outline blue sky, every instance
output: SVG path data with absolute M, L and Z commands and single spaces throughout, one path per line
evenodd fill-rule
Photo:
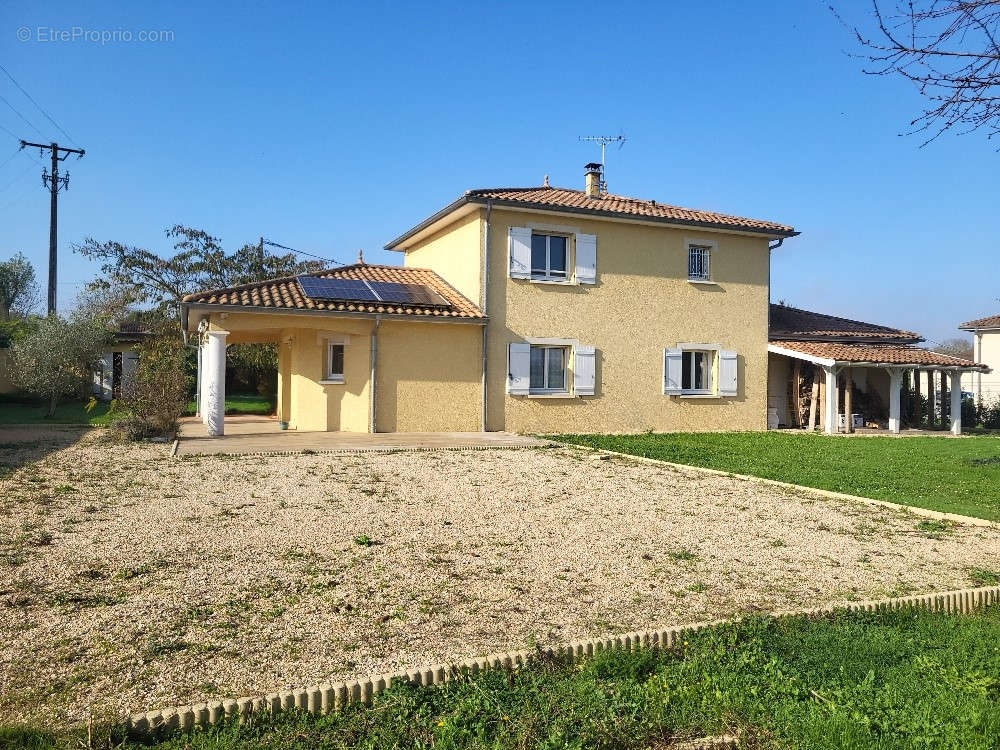
M 368 261 L 398 262 L 381 245 L 471 187 L 541 184 L 544 173 L 558 186 L 582 187 L 583 164 L 599 154 L 578 135 L 627 133 L 627 146 L 609 153 L 607 175 L 611 192 L 790 223 L 802 232 L 773 256 L 772 296 L 803 307 L 919 330 L 933 341 L 958 335 L 959 322 L 999 311 L 996 152 L 983 136 L 946 137 L 921 150 L 919 137 L 900 137 L 922 102 L 902 80 L 866 77 L 851 57 L 852 39 L 821 1 L 785 0 L 766 3 L 327 3 L 7 3 L 0 32 L 0 61 L 88 155 L 68 162 L 72 185 L 60 202 L 60 307 L 97 270 L 69 249 L 86 236 L 170 251 L 163 230 L 178 222 L 211 231 L 232 248 L 260 237 L 348 262 L 363 248 Z M 16 154 L 16 135 L 31 140 L 68 140 L 0 73 L 0 93 L 37 131 L 0 101 L 0 258 L 23 249 L 45 282 L 49 207 L 36 152 Z M 173 41 L 45 41 L 75 27 L 90 32 L 172 31 Z M 869 5 L 855 0 L 840 4 L 843 15 L 866 24 Z

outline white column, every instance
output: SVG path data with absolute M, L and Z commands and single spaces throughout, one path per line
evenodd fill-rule
M 962 392 L 961 387 L 961 371 L 952 371 L 951 376 L 951 432 L 955 435 L 961 435 L 962 429 L 961 409 L 962 401 L 961 396 Z
M 203 381 L 203 389 L 205 393 L 205 419 L 208 435 L 213 436 L 224 436 L 225 394 L 226 345 L 226 331 L 208 331 L 205 355 L 206 365 Z
M 198 338 L 197 371 L 196 402 L 196 415 L 205 423 L 205 416 L 204 381 L 205 353 L 204 337 L 199 331 Z
M 900 394 L 902 383 L 902 370 L 896 368 L 892 368 L 888 370 L 890 376 L 889 397 L 889 431 L 892 433 L 899 433 L 901 424 Z
M 838 396 L 836 370 L 832 367 L 828 366 L 823 366 L 825 377 L 825 391 L 824 414 L 825 422 L 824 429 L 827 434 L 835 434 L 838 428 L 837 421 L 838 413 Z
M 973 374 L 974 390 L 974 397 L 977 403 L 982 400 L 982 372 L 978 370 Z M 982 334 L 976 332 L 973 337 L 974 349 L 974 362 L 981 362 L 982 352 Z

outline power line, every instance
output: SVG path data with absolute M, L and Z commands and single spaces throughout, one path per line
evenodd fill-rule
M 12 137 L 19 141 L 21 137 L 15 134 L 15 133 L 4 126 L 0 123 L 0 129 L 8 134 Z
M 2 101 L 23 121 L 36 132 L 44 138 L 44 134 L 37 127 L 22 114 L 4 97 L 0 94 L 0 101 Z
M 268 240 L 263 240 L 262 243 L 269 246 L 278 248 L 299 254 L 309 256 L 328 263 L 342 266 L 346 264 L 336 260 L 327 258 L 311 253 L 293 248 Z
M 12 82 L 56 128 L 72 142 L 75 142 L 73 138 L 51 117 L 23 87 L 19 84 L 5 67 L 0 64 L 0 70 L 2 70 Z
M 0 193 L 2 193 L 9 189 L 23 178 L 30 170 L 36 166 L 34 163 L 29 163 L 26 169 L 22 171 L 12 180 L 7 183 L 4 187 L 0 188 Z
M 0 164 L 0 170 L 5 166 L 11 161 L 20 153 L 22 149 L 19 146 L 7 159 Z

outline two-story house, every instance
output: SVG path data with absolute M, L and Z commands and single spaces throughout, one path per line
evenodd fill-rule
M 767 427 L 769 282 L 770 251 L 797 233 L 791 226 L 608 194 L 598 164 L 589 164 L 583 191 L 545 186 L 471 190 L 385 246 L 402 254 L 402 267 L 360 263 L 319 273 L 188 295 L 182 305 L 185 329 L 200 338 L 200 410 L 211 434 L 223 434 L 225 346 L 238 342 L 271 342 L 278 345 L 278 418 L 292 428 L 303 430 L 410 431 L 619 432 L 697 430 L 761 430 Z

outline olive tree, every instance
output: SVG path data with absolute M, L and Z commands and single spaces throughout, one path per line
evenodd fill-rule
M 79 389 L 82 382 L 91 375 L 105 347 L 109 342 L 109 330 L 95 321 L 77 318 L 66 319 L 55 314 L 38 320 L 36 329 L 10 347 L 12 380 L 25 390 L 48 401 L 47 419 L 53 417 L 60 398 Z

